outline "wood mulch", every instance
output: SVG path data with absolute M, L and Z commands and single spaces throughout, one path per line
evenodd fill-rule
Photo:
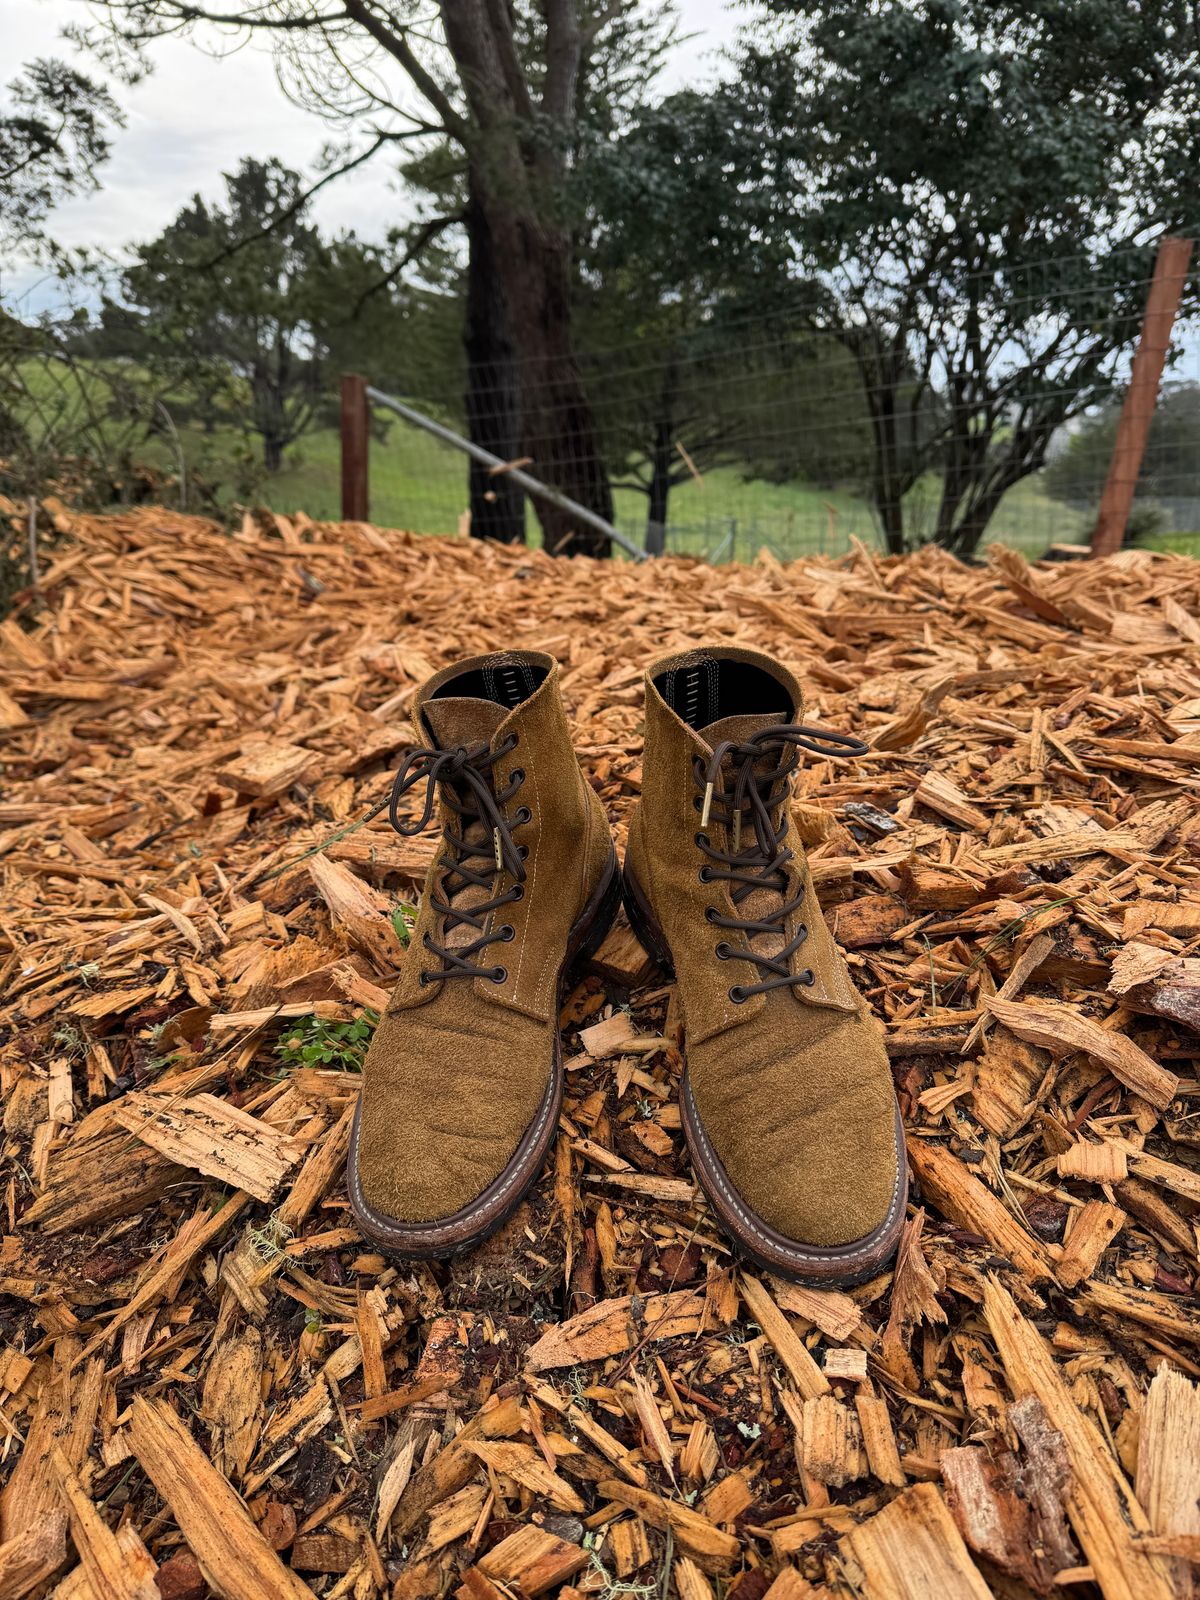
M 38 597 L 0 627 L 0 1065 L 4 1097 L 0 1334 L 0 1595 L 109 1600 L 561 1595 L 801 1600 L 804 1596 L 1186 1596 L 1200 1548 L 1200 1160 L 1200 563 L 1134 550 L 1095 564 L 1029 566 L 1011 550 L 969 569 L 939 553 L 715 568 L 676 558 L 637 568 L 263 514 L 232 536 L 202 520 L 143 509 L 109 517 L 58 516 L 63 537 Z M 405 710 L 419 681 L 452 658 L 504 645 L 557 653 L 581 759 L 620 836 L 640 778 L 643 667 L 657 655 L 704 639 L 776 650 L 809 685 L 808 716 L 871 741 L 862 762 L 804 767 L 795 802 L 827 917 L 884 1026 L 908 1132 L 914 1199 L 896 1268 L 853 1292 L 816 1293 L 740 1269 L 704 1207 L 684 1158 L 676 1099 L 682 1044 L 674 998 L 620 924 L 565 1005 L 567 1100 L 554 1162 L 514 1222 L 471 1257 L 434 1267 L 389 1262 L 356 1233 L 341 1175 L 365 1034 L 403 958 L 404 922 L 434 845 L 351 824 L 380 799 L 411 734 Z

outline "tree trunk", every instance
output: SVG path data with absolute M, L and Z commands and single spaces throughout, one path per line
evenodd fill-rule
M 892 393 L 886 392 L 871 398 L 871 409 L 875 440 L 875 463 L 872 496 L 884 537 L 886 550 L 890 554 L 904 554 L 906 547 L 906 538 L 902 488 L 896 469 L 895 417 Z
M 944 456 L 942 492 L 934 535 L 935 542 L 947 549 L 955 549 L 963 517 L 969 517 L 987 476 L 989 459 L 998 425 L 987 410 L 975 384 L 952 373 L 949 384 L 950 424 Z
M 963 470 L 952 438 L 949 446 L 943 470 L 943 480 L 933 541 L 945 548 L 952 548 L 955 540 L 956 521 L 964 497 L 968 491 L 969 477 Z
M 872 497 L 889 554 L 903 554 L 906 547 L 903 500 L 905 489 L 899 468 L 896 408 L 898 378 L 894 360 L 888 360 L 874 344 L 850 344 L 857 360 L 873 435 Z
M 522 453 L 532 457 L 531 473 L 611 523 L 613 514 L 612 493 L 591 407 L 573 349 L 570 324 L 570 272 L 568 239 L 508 210 L 494 199 L 485 205 L 495 247 L 498 272 L 518 360 Z M 535 502 L 547 550 L 553 554 L 585 554 L 604 557 L 611 554 L 611 540 L 570 514 L 542 500 Z
M 271 475 L 279 471 L 287 438 L 285 430 L 283 397 L 274 372 L 269 368 L 268 360 L 260 353 L 251 378 L 252 410 L 252 426 L 262 439 L 263 459 L 266 472 Z
M 645 548 L 648 555 L 660 555 L 665 552 L 668 503 L 672 483 L 673 445 L 676 434 L 675 413 L 679 382 L 679 352 L 672 346 L 662 373 L 654 438 L 651 454 L 651 472 Z
M 467 291 L 464 341 L 467 363 L 465 404 L 468 438 L 502 460 L 511 461 L 520 454 L 520 431 L 516 368 L 503 297 L 497 275 L 494 246 L 490 228 L 475 191 L 476 179 L 471 173 L 465 218 L 468 241 Z M 488 468 L 471 459 L 469 466 L 470 535 L 506 543 L 526 543 L 525 496 L 508 474 L 492 474 Z
M 652 456 L 652 471 L 648 494 L 648 507 L 645 540 L 645 550 L 648 555 L 663 555 L 666 548 L 666 529 L 672 465 L 671 442 L 671 428 L 668 420 L 664 419 L 657 424 Z
M 884 537 L 886 550 L 890 554 L 904 554 L 906 547 L 903 506 L 901 497 L 893 492 L 889 484 L 877 484 L 873 498 Z
M 987 496 L 972 504 L 954 531 L 953 537 L 947 544 L 952 553 L 961 557 L 969 557 L 975 552 L 988 524 L 998 507 L 1003 493 Z
M 1037 467 L 1031 466 L 1018 466 L 1014 463 L 1004 470 L 994 473 L 988 483 L 976 483 L 964 498 L 964 505 L 958 522 L 946 544 L 951 552 L 961 557 L 969 557 L 975 552 L 989 523 L 1009 489 Z
M 647 555 L 660 555 L 665 552 L 668 503 L 672 484 L 673 442 L 675 431 L 674 415 L 678 376 L 677 353 L 672 349 L 663 373 L 651 460 L 652 473 L 650 483 L 645 548 Z
M 959 490 L 953 516 L 947 519 L 944 529 L 939 521 L 938 541 L 961 558 L 973 555 L 1008 490 L 1044 466 L 1049 442 L 1070 411 L 1066 404 L 1046 406 L 1034 417 L 1009 426 L 1000 453 L 1002 459 L 990 461 L 999 429 L 996 423 L 971 435 L 971 449 L 958 468 Z
M 516 9 L 502 4 L 482 6 L 475 0 L 439 0 L 443 27 L 470 116 L 464 121 L 431 78 L 421 87 L 454 128 L 474 167 L 474 191 L 490 231 L 495 264 L 517 366 L 522 453 L 531 456 L 533 474 L 610 523 L 612 518 L 612 494 L 592 410 L 575 356 L 571 336 L 571 256 L 569 232 L 560 215 L 568 149 L 578 121 L 574 97 L 583 39 L 579 0 L 562 0 L 544 8 L 543 66 L 535 94 L 520 57 Z M 534 499 L 548 552 L 610 555 L 610 539 L 538 497 Z

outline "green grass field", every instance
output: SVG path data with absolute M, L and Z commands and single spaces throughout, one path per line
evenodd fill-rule
M 745 479 L 735 466 L 724 466 L 685 483 L 671 492 L 667 549 L 715 560 L 749 560 L 765 545 L 783 560 L 807 554 L 840 554 L 848 548 L 851 534 L 878 545 L 874 516 L 866 502 L 850 490 L 826 490 L 800 480 L 784 483 Z M 284 513 L 302 510 L 318 520 L 336 519 L 340 510 L 339 438 L 332 428 L 314 430 L 286 452 L 283 469 L 269 479 L 262 474 L 257 444 L 224 427 L 210 432 L 187 424 L 179 431 L 187 468 L 213 489 L 220 504 L 251 501 Z M 466 460 L 461 454 L 402 422 L 388 418 L 384 438 L 371 440 L 370 492 L 372 520 L 381 525 L 439 534 L 456 534 L 467 502 Z M 83 436 L 101 436 L 167 474 L 176 471 L 174 448 L 166 436 L 145 438 L 121 424 L 86 419 L 83 414 L 102 398 L 103 383 L 90 398 L 86 382 L 31 362 L 21 370 L 43 411 L 80 414 Z M 983 542 L 1000 541 L 1036 557 L 1051 543 L 1086 540 L 1089 518 L 1048 498 L 1035 477 L 1009 491 Z M 616 525 L 640 548 L 645 538 L 646 501 L 636 490 L 616 490 Z M 934 525 L 939 484 L 932 475 L 915 486 L 907 502 L 910 529 L 918 537 Z M 1200 555 L 1200 533 L 1171 531 L 1148 542 L 1155 547 Z M 526 520 L 531 543 L 540 539 L 536 516 L 530 511 Z
M 669 550 L 721 560 L 751 559 L 764 544 L 785 560 L 806 554 L 841 554 L 854 534 L 873 546 L 879 541 L 871 510 L 861 498 L 846 490 L 826 490 L 801 481 L 780 484 L 744 479 L 735 467 L 722 467 L 673 490 L 669 507 Z M 458 453 L 402 424 L 390 427 L 384 441 L 371 441 L 371 520 L 383 525 L 441 534 L 455 533 L 466 504 L 466 467 Z M 259 491 L 271 508 L 284 512 L 301 508 L 320 520 L 339 515 L 339 444 L 334 432 L 313 433 L 289 453 L 284 468 Z M 1089 518 L 1046 497 L 1036 478 L 1029 478 L 1009 492 L 985 535 L 985 542 L 1004 542 L 1036 557 L 1052 543 L 1087 540 Z M 617 526 L 640 547 L 645 537 L 646 500 L 635 491 L 618 489 L 615 496 Z M 939 485 L 932 478 L 916 485 L 909 499 L 910 526 L 918 532 L 933 525 Z M 1200 535 L 1179 532 L 1150 541 L 1155 546 L 1200 555 Z M 531 540 L 538 538 L 536 517 L 530 512 L 527 523 Z

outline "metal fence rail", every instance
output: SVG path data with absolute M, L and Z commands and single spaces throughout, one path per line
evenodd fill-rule
M 609 522 L 552 486 L 546 485 L 519 467 L 503 460 L 411 406 L 369 385 L 364 385 L 364 399 L 392 411 L 404 420 L 483 465 L 493 474 L 506 474 L 510 482 L 536 499 L 547 501 L 622 548 L 635 560 L 643 560 L 646 553 Z M 362 425 L 343 419 L 343 438 L 348 428 L 355 431 Z M 344 404 L 347 398 L 347 390 L 343 387 Z

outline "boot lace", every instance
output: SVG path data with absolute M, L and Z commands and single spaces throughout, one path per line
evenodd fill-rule
M 701 828 L 694 840 L 710 861 L 700 868 L 701 882 L 727 882 L 735 908 L 760 889 L 785 895 L 789 885 L 788 865 L 796 854 L 784 844 L 788 823 L 785 802 L 790 791 L 789 779 L 798 764 L 800 748 L 827 757 L 864 755 L 870 747 L 852 736 L 798 724 L 778 724 L 760 730 L 743 742 L 724 741 L 715 746 L 708 761 L 694 757 L 694 776 L 704 798 L 695 802 L 701 813 Z M 748 935 L 745 949 L 723 940 L 715 947 L 718 959 L 750 962 L 759 974 L 757 982 L 732 985 L 728 996 L 737 1005 L 756 994 L 787 986 L 811 987 L 816 977 L 811 967 L 791 972 L 792 958 L 809 934 L 803 923 L 777 953 L 769 955 L 754 948 L 755 935 L 785 936 L 787 920 L 804 902 L 804 885 L 799 892 L 759 918 L 724 916 L 713 906 L 705 914 L 714 926 Z M 703 832 L 713 820 L 730 831 L 732 850 L 719 850 Z M 744 818 L 750 823 L 751 841 L 742 849 Z M 727 758 L 732 782 L 721 784 Z M 773 766 L 763 764 L 772 754 L 778 758 Z
M 442 961 L 442 968 L 421 972 L 422 986 L 445 979 L 482 977 L 502 984 L 508 975 L 503 965 L 485 966 L 473 960 L 491 944 L 511 940 L 515 931 L 509 923 L 487 930 L 490 914 L 524 897 L 526 849 L 513 841 L 512 829 L 531 820 L 531 812 L 522 805 L 510 821 L 503 810 L 520 789 L 525 777 L 524 769 L 514 768 L 507 787 L 496 792 L 488 778 L 497 761 L 517 746 L 517 735 L 511 735 L 493 752 L 485 742 L 443 750 L 421 747 L 410 750 L 395 776 L 388 808 L 389 819 L 396 832 L 409 838 L 422 832 L 431 819 L 437 793 L 460 823 L 458 831 L 449 820 L 443 829 L 448 860 L 439 889 L 432 892 L 431 905 L 442 920 L 443 936 L 462 924 L 475 929 L 479 937 L 453 947 L 424 935 L 424 946 Z M 422 814 L 414 824 L 406 825 L 397 814 L 401 797 L 423 780 L 426 784 Z M 498 874 L 514 880 L 509 890 L 468 906 L 458 898 L 467 887 L 489 890 Z M 482 824 L 485 837 L 474 841 L 466 837 L 474 824 Z

